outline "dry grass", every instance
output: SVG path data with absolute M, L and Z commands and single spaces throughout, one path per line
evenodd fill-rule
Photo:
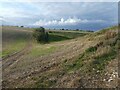
M 108 82 L 107 77 L 106 79 L 105 72 L 108 75 L 115 70 L 116 70 L 117 66 L 113 67 L 117 62 L 117 57 L 115 52 L 113 55 L 113 51 L 117 52 L 117 48 L 116 45 L 118 40 L 115 35 L 117 35 L 116 30 L 109 29 L 111 30 L 108 30 L 97 32 L 87 35 L 83 37 L 79 37 L 74 39 L 57 42 L 49 43 L 51 44 L 42 45 L 34 44 L 29 48 L 28 52 L 23 54 L 22 56 L 18 58 L 17 62 L 12 65 L 4 70 L 3 73 L 3 87 L 9 87 L 13 88 L 16 87 L 33 88 L 37 88 L 46 87 L 44 88 L 51 87 L 56 87 L 56 88 L 60 87 L 69 88 L 74 87 L 78 88 L 84 87 L 82 88 L 109 87 L 114 87 L 117 83 L 113 86 L 112 84 L 113 82 L 117 82 L 116 76 L 114 77 L 112 81 Z M 114 65 L 112 66 L 108 63 L 112 62 Z M 110 66 L 112 70 L 108 71 L 107 71 Z M 103 69 L 95 68 L 92 67 L 98 67 L 98 66 Z M 53 47 L 52 49 L 49 47 Z M 34 52 L 35 56 L 33 54 Z

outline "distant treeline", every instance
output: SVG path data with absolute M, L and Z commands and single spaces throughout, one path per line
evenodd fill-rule
M 52 29 L 48 29 L 51 30 L 58 30 L 71 31 L 77 31 L 90 32 L 95 32 L 92 30 L 87 30 L 75 29 L 63 29 L 65 28 L 59 29 L 54 29 L 56 28 Z

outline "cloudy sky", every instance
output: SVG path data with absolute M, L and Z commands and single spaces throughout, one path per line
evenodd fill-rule
M 118 17 L 118 3 L 116 2 L 76 2 L 17 2 L 1 1 L 0 10 L 1 14 L 0 12 L 0 21 L 2 21 L 2 24 L 7 25 L 15 25 L 34 26 L 43 26 L 47 28 L 61 28 L 76 29 L 95 30 L 97 30 L 114 25 L 117 25 Z

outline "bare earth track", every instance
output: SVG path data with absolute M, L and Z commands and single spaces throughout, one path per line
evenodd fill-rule
M 29 42 L 28 45 L 22 50 L 14 54 L 7 57 L 3 59 L 2 66 L 4 71 L 7 67 L 8 68 L 16 62 L 24 55 L 28 53 L 31 47 L 31 44 Z
M 9 79 L 10 82 L 9 83 L 11 85 L 12 85 L 12 81 L 15 81 L 17 83 L 18 81 L 21 82 L 26 78 L 30 76 L 36 76 L 40 74 L 44 73 L 50 70 L 55 68 L 55 69 L 60 67 L 61 63 L 66 59 L 72 59 L 78 56 L 81 52 L 82 51 L 85 49 L 86 45 L 88 45 L 87 43 L 77 44 L 80 42 L 77 40 L 76 39 L 73 43 L 73 40 L 69 41 L 68 42 L 68 43 L 63 42 L 63 44 L 61 43 L 55 43 L 53 44 L 57 46 L 61 46 L 65 47 L 61 49 L 56 52 L 52 53 L 48 55 L 43 56 L 36 58 L 34 59 L 36 60 L 33 60 L 36 65 L 33 65 L 36 67 L 31 67 L 29 70 L 29 67 L 26 71 L 22 71 L 24 72 L 23 75 L 21 71 L 21 74 L 16 76 L 18 78 L 15 80 L 11 80 L 15 78 L 16 77 L 10 78 L 12 77 L 11 75 L 15 75 L 13 74 L 10 75 L 10 73 L 12 73 L 12 71 L 13 70 L 9 69 L 15 66 L 21 62 L 20 60 L 27 54 L 29 53 L 31 46 L 30 44 L 24 49 L 20 52 L 12 56 L 7 58 L 4 63 L 4 60 L 3 63 L 3 70 L 4 80 Z M 6 84 L 5 86 L 9 84 L 7 83 L 4 83 L 3 81 L 3 85 Z M 9 74 L 10 76 L 9 78 Z

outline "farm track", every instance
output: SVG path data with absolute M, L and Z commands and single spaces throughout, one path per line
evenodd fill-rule
M 32 44 L 29 40 L 27 44 L 22 50 L 21 50 L 17 52 L 14 53 L 2 58 L 2 66 L 3 70 L 4 70 L 10 66 L 14 63 L 18 61 L 21 57 L 29 52 L 31 47 L 32 47 Z M 23 30 L 22 31 L 23 32 L 27 32 L 31 33 L 33 31 Z M 32 40 L 32 36 L 30 36 L 29 39 Z M 21 31 L 19 29 L 14 29 L 15 31 L 17 30 Z
M 9 75 L 11 74 L 8 72 L 12 70 L 10 68 L 15 65 L 18 61 L 22 59 L 23 56 L 29 53 L 32 47 L 32 44 L 29 40 L 28 42 L 24 48 L 20 51 L 15 53 L 8 56 L 3 59 L 2 60 L 2 74 L 3 82 L 4 82 L 5 78 L 6 80 L 6 75 L 10 74 Z M 33 37 L 30 37 L 30 41 L 32 38 Z M 4 87 L 4 83 L 3 83 L 3 87 Z
M 29 42 L 27 46 L 22 50 L 18 52 L 7 57 L 3 59 L 2 63 L 2 67 L 4 71 L 5 69 L 10 67 L 10 66 L 16 62 L 24 55 L 28 53 L 31 47 L 32 46 L 30 42 Z
M 20 61 L 21 57 L 21 56 L 25 54 L 23 52 L 22 55 L 21 54 L 20 58 L 16 58 L 17 60 L 8 67 L 5 69 L 9 69 L 5 72 L 4 79 L 5 77 L 5 81 L 8 80 L 6 81 L 8 82 L 4 82 L 5 86 L 13 86 L 11 85 L 16 83 L 17 85 L 17 82 L 27 82 L 29 83 L 29 81 L 25 81 L 26 79 L 26 78 L 34 76 L 36 76 L 36 77 L 43 73 L 47 72 L 55 68 L 58 68 L 65 59 L 69 60 L 72 59 L 73 59 L 78 56 L 81 52 L 82 51 L 86 48 L 88 44 L 84 43 L 82 44 L 78 43 L 81 41 L 77 40 L 79 41 L 69 42 L 65 43 L 65 42 L 62 44 L 61 45 L 65 44 L 64 45 L 65 47 L 61 49 L 56 52 L 52 53 L 51 54 L 36 58 L 33 61 L 35 62 L 30 64 L 35 67 L 31 67 L 27 69 L 23 70 L 25 71 L 16 72 L 19 73 L 16 77 L 15 72 L 12 72 L 10 68 L 10 66 L 15 66 L 21 62 L 17 62 Z M 57 44 L 53 44 L 56 45 L 60 45 L 59 43 L 55 43 Z M 12 74 L 11 75 L 11 76 L 8 75 Z M 20 83 L 22 84 L 24 83 Z M 26 52 L 26 49 L 25 50 Z

